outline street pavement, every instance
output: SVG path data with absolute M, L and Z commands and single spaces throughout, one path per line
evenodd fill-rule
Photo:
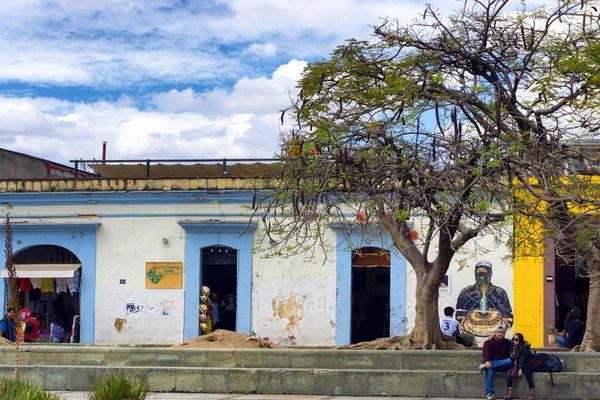
M 310 395 L 289 395 L 243 394 L 218 394 L 198 393 L 194 394 L 184 393 L 151 393 L 146 400 L 388 400 L 399 399 L 406 400 L 423 400 L 423 398 L 413 397 L 375 397 L 371 396 L 367 397 L 357 396 L 332 396 Z M 85 392 L 50 392 L 54 394 L 62 395 L 64 400 L 86 400 Z M 430 398 L 427 400 L 458 400 L 455 398 Z M 478 400 L 476 399 L 461 399 L 464 400 Z

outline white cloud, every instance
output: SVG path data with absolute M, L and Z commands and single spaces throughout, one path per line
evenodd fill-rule
M 247 54 L 267 57 L 271 57 L 275 55 L 277 51 L 277 46 L 273 43 L 254 43 L 244 50 L 244 54 Z
M 0 49 L 0 81 L 18 81 L 39 84 L 123 87 L 150 80 L 190 84 L 213 79 L 235 79 L 250 72 L 248 61 L 261 57 L 286 57 L 291 58 L 322 57 L 348 37 L 367 38 L 370 31 L 369 24 L 376 24 L 380 17 L 400 18 L 407 21 L 417 15 L 425 6 L 416 0 L 307 0 L 303 1 L 257 0 L 221 0 L 189 2 L 190 7 L 175 7 L 168 12 L 163 9 L 176 3 L 164 0 L 108 0 L 90 1 L 60 0 L 28 0 L 16 2 L 4 2 L 0 10 L 0 40 L 5 44 Z
M 125 97 L 115 102 L 78 103 L 45 98 L 16 98 L 0 97 L 0 146 L 63 162 L 70 159 L 100 157 L 101 141 L 108 141 L 108 158 L 247 158 L 270 157 L 278 151 L 279 125 L 279 110 L 288 106 L 290 93 L 296 93 L 295 84 L 306 64 L 302 61 L 292 60 L 276 69 L 270 78 L 242 78 L 229 90 L 218 89 L 203 93 L 195 93 L 192 89 L 176 90 L 155 94 L 151 99 L 156 109 L 144 110 L 135 106 L 130 98 Z
M 302 72 L 306 66 L 306 62 L 294 59 L 276 69 L 270 78 L 263 77 L 255 78 L 242 78 L 235 84 L 231 90 L 217 89 L 204 93 L 196 93 L 190 88 L 179 91 L 174 89 L 164 93 L 155 94 L 152 98 L 152 103 L 157 106 L 157 110 L 166 112 L 205 111 L 209 110 L 218 114 L 226 115 L 232 113 L 246 113 L 257 114 L 276 113 L 290 104 L 290 93 L 296 93 L 296 86 Z

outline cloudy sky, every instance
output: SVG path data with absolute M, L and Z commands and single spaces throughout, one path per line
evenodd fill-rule
M 386 17 L 408 22 L 423 12 L 426 1 L 417 0 L 55 0 L 0 0 L 0 146 L 65 163 L 74 158 L 100 158 L 102 141 L 108 141 L 108 158 L 244 158 L 269 157 L 277 152 L 279 129 L 278 111 L 289 104 L 289 95 L 295 93 L 296 82 L 307 63 L 326 57 L 333 48 L 348 38 L 368 39 L 371 25 Z M 453 9 L 463 3 L 455 0 L 437 0 L 439 9 Z

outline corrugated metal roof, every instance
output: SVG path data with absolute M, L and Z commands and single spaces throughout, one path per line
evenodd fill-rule
M 225 177 L 236 178 L 267 178 L 280 176 L 282 165 L 278 163 L 257 163 L 245 164 L 240 163 L 232 164 L 227 164 L 226 168 L 228 175 L 223 175 L 223 164 L 150 164 L 150 178 L 221 178 Z M 125 179 L 146 178 L 146 164 L 89 164 L 89 166 L 100 174 L 103 178 Z

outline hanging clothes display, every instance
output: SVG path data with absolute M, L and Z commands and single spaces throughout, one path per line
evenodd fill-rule
M 54 293 L 54 278 L 42 278 L 42 293 Z
M 77 287 L 75 283 L 75 279 L 72 277 L 70 278 L 66 278 L 66 281 L 67 287 L 71 295 L 78 293 Z
M 25 292 L 29 292 L 31 289 L 31 282 L 29 278 L 23 278 L 19 279 L 19 290 Z
M 57 278 L 55 279 L 56 285 L 56 292 L 57 294 L 64 293 L 68 293 L 67 290 L 67 278 Z
M 33 289 L 41 289 L 42 287 L 42 278 L 30 278 L 30 281 Z

